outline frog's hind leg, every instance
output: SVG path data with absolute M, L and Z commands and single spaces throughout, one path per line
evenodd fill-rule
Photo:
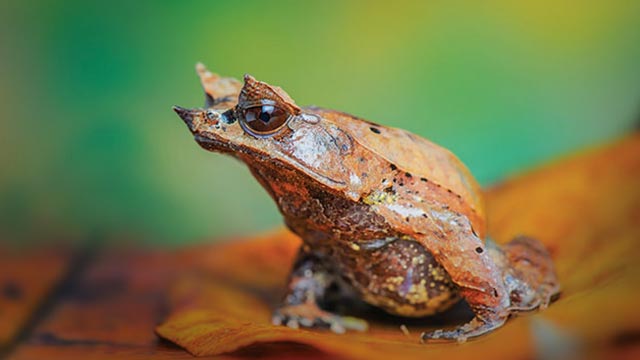
M 340 281 L 329 264 L 320 256 L 301 249 L 289 279 L 288 289 L 282 305 L 274 311 L 272 321 L 274 325 L 285 325 L 293 328 L 304 327 L 327 327 L 337 333 L 343 333 L 347 330 L 365 331 L 368 327 L 366 321 L 351 317 L 341 316 L 322 309 L 319 304 L 329 296 L 330 290 L 336 287 Z
M 428 249 L 432 252 L 437 262 L 441 264 L 458 287 L 460 294 L 469 305 L 476 316 L 471 321 L 452 330 L 438 330 L 422 334 L 422 341 L 437 339 L 463 342 L 470 338 L 482 335 L 500 327 L 505 323 L 509 315 L 509 295 L 503 280 L 503 265 L 491 255 L 490 245 L 486 245 L 473 232 L 467 218 L 459 216 L 455 216 L 437 225 L 443 232 L 426 235 L 418 240 Z M 458 226 L 447 226 L 453 222 Z
M 540 242 L 530 237 L 519 236 L 501 247 L 501 254 L 504 258 L 504 281 L 510 296 L 510 302 L 509 311 L 514 313 L 532 311 L 538 309 L 544 309 L 560 295 L 560 288 L 550 254 Z
M 520 312 L 533 310 L 546 307 L 560 292 L 551 257 L 542 244 L 534 239 L 526 237 L 518 237 L 501 247 L 488 240 L 484 245 L 474 236 L 458 232 L 458 247 L 443 246 L 438 249 L 441 255 L 438 259 L 449 272 L 452 278 L 460 287 L 462 295 L 475 313 L 475 317 L 468 323 L 452 330 L 438 330 L 422 335 L 422 341 L 437 339 L 463 341 L 489 332 L 502 326 L 509 317 Z M 465 258 L 463 262 L 456 261 L 456 259 Z M 465 268 L 457 267 L 463 263 Z

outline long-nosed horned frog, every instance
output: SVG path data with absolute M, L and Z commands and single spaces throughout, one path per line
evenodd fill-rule
M 197 69 L 206 94 L 206 106 L 196 109 L 174 108 L 193 134 L 198 144 L 206 150 L 229 154 L 245 163 L 276 203 L 289 229 L 304 240 L 290 277 L 287 293 L 282 305 L 274 311 L 273 322 L 294 327 L 328 326 L 336 332 L 366 328 L 366 321 L 333 314 L 320 306 L 331 288 L 344 287 L 367 303 L 399 316 L 420 317 L 444 311 L 463 298 L 475 315 L 469 322 L 454 329 L 423 333 L 422 340 L 447 339 L 463 341 L 501 327 L 511 314 L 546 307 L 560 291 L 550 256 L 542 245 L 532 238 L 518 237 L 501 247 L 486 240 L 486 222 L 481 190 L 465 166 L 449 151 L 423 138 L 404 130 L 382 126 L 341 112 L 317 107 L 301 107 L 283 90 L 245 75 L 243 83 L 211 73 L 199 64 Z

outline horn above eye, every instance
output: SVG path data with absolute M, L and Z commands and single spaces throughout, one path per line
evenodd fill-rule
M 277 132 L 286 124 L 290 117 L 290 115 L 283 109 L 275 105 L 267 105 L 265 104 L 246 108 L 241 110 L 241 114 L 240 123 L 245 131 L 253 136 L 262 137 L 275 134 Z

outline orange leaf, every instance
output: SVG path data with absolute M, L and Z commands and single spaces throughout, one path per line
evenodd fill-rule
M 10 250 L 0 248 L 0 349 L 9 345 L 25 326 L 36 310 L 46 299 L 55 286 L 62 280 L 69 267 L 69 262 L 73 255 L 70 251 L 59 249 L 22 250 L 22 252 L 16 249 Z
M 287 273 L 300 241 L 284 229 L 255 239 L 187 251 L 182 256 L 181 262 L 190 268 L 173 283 L 170 296 L 170 316 L 156 329 L 159 335 L 183 347 L 195 355 L 211 355 L 229 352 L 257 343 L 290 342 L 306 344 L 329 354 L 347 358 L 387 359 L 400 357 L 421 359 L 437 357 L 452 359 L 487 357 L 496 358 L 522 358 L 575 355 L 603 356 L 607 354 L 629 355 L 629 351 L 638 351 L 637 342 L 640 331 L 640 318 L 636 303 L 640 296 L 640 136 L 635 134 L 612 145 L 563 160 L 506 182 L 488 192 L 489 231 L 498 242 L 504 242 L 519 234 L 527 234 L 544 242 L 553 255 L 563 292 L 561 298 L 544 311 L 510 320 L 504 327 L 488 335 L 464 344 L 419 344 L 419 334 L 435 324 L 425 318 L 424 325 L 408 325 L 409 335 L 399 330 L 403 320 L 372 322 L 369 332 L 339 335 L 323 330 L 298 330 L 270 325 L 271 311 L 283 294 Z M 404 324 L 421 324 L 414 320 Z

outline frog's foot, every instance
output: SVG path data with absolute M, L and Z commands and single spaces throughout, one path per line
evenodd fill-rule
M 549 284 L 549 285 L 542 287 L 538 294 L 539 298 L 539 302 L 538 309 L 543 310 L 547 308 L 551 303 L 555 301 L 560 297 L 561 293 L 561 287 L 557 284 Z
M 547 308 L 549 304 L 558 298 L 560 294 L 560 287 L 554 284 L 540 286 L 530 299 L 522 299 L 522 292 L 511 290 L 510 299 L 511 304 L 507 310 L 514 314 L 526 312 L 530 312 L 536 310 L 543 310 Z
M 483 321 L 476 317 L 468 323 L 451 330 L 434 330 L 436 331 L 422 333 L 421 340 L 422 343 L 437 341 L 456 341 L 459 343 L 464 343 L 467 339 L 477 337 L 492 331 L 502 326 L 505 322 L 507 318 L 499 318 L 489 321 Z
M 510 305 L 507 310 L 512 313 L 532 311 L 538 309 L 545 309 L 560 293 L 560 287 L 555 272 L 551 257 L 542 244 L 534 239 L 528 237 L 520 236 L 503 246 L 504 256 L 508 260 L 508 265 L 504 270 L 504 282 L 509 293 Z
M 302 304 L 290 305 L 283 306 L 275 311 L 272 318 L 273 325 L 285 325 L 292 328 L 307 327 L 328 327 L 335 333 L 341 334 L 346 332 L 347 330 L 366 331 L 368 327 L 367 321 L 352 317 L 340 316 L 321 309 L 313 301 L 309 301 Z

